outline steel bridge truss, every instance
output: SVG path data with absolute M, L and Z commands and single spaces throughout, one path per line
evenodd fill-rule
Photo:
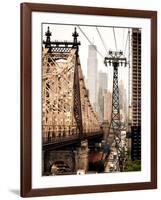
M 44 44 L 42 59 L 42 120 L 43 140 L 47 141 L 52 138 L 53 139 L 58 140 L 58 138 L 66 137 L 70 137 L 78 135 L 80 139 L 84 139 L 91 134 L 100 132 L 100 128 L 98 120 L 89 100 L 88 91 L 86 88 L 80 62 L 79 55 L 78 46 L 81 42 L 77 42 L 78 35 L 76 31 L 76 28 L 73 34 L 74 39 L 72 43 L 70 42 L 51 42 L 50 39 L 51 34 L 49 30 L 46 33 L 47 39 L 43 42 Z

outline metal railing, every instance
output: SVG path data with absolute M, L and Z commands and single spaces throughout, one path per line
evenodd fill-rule
M 44 145 L 47 144 L 59 143 L 67 141 L 79 139 L 80 137 L 80 135 L 78 134 L 74 135 L 67 135 L 63 136 L 51 137 L 53 136 L 49 137 L 44 137 L 43 136 L 42 141 Z M 100 132 L 87 133 L 83 133 L 83 135 L 85 135 L 88 139 L 88 137 L 92 137 L 93 136 L 102 134 L 101 130 Z

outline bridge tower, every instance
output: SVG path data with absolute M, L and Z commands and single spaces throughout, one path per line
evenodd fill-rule
M 81 102 L 80 85 L 79 79 L 80 79 L 79 75 L 79 71 L 78 66 L 80 65 L 78 57 L 79 56 L 78 53 L 79 47 L 80 43 L 78 43 L 77 38 L 79 35 L 76 30 L 76 26 L 73 35 L 72 33 L 73 39 L 73 48 L 76 48 L 76 60 L 75 64 L 74 79 L 74 83 L 73 87 L 74 97 L 73 103 L 74 113 L 75 118 L 79 132 L 80 140 L 85 139 L 85 134 L 83 134 L 83 130 L 82 115 Z
M 76 169 L 87 171 L 88 165 L 88 140 L 102 139 L 103 133 L 99 123 L 98 118 L 90 102 L 88 91 L 86 87 L 79 55 L 79 47 L 80 43 L 78 40 L 79 35 L 75 27 L 72 40 L 73 41 L 60 41 L 51 39 L 52 32 L 51 34 L 49 26 L 45 34 L 46 38 L 43 40 L 42 53 L 42 93 L 43 91 L 42 100 L 42 131 L 44 163 L 44 172 L 46 173 L 50 171 L 51 164 L 53 164 L 53 160 L 58 159 L 52 156 L 57 154 L 52 152 L 65 148 L 66 151 L 72 151 L 72 156 L 74 152 L 76 159 Z
M 46 37 L 45 48 L 49 48 L 50 52 L 51 50 L 51 42 L 50 37 L 52 36 L 52 32 L 51 34 L 50 30 L 48 26 L 47 32 L 45 34 Z
M 77 38 L 79 35 L 75 27 L 74 32 L 72 35 L 73 37 L 73 42 L 63 41 L 51 41 L 51 37 L 52 33 L 50 31 L 49 26 L 46 33 L 45 32 L 46 40 L 47 41 L 43 41 L 43 43 L 48 50 L 48 54 L 52 57 L 52 54 L 57 54 L 57 60 L 60 59 L 64 59 L 63 55 L 64 56 L 65 56 L 70 53 L 71 49 L 75 49 L 75 59 L 74 74 L 73 93 L 73 108 L 74 116 L 77 126 L 78 131 L 79 133 L 80 139 L 84 139 L 85 138 L 85 134 L 83 134 L 82 116 L 81 105 L 80 89 L 79 72 L 78 66 L 80 65 L 79 60 L 79 48 L 80 42 L 78 42 Z M 51 58 L 48 60 L 55 60 L 55 58 Z
M 121 51 L 109 51 L 109 53 L 107 57 L 105 57 L 104 62 L 106 66 L 108 65 L 113 67 L 113 83 L 112 102 L 112 107 L 111 118 L 111 122 L 109 128 L 109 132 L 107 140 L 108 140 L 107 142 L 111 147 L 112 143 L 114 143 L 117 150 L 118 155 L 119 159 L 119 165 L 123 165 L 122 164 L 121 158 L 122 156 L 122 150 L 120 146 L 121 138 L 121 130 L 120 113 L 119 96 L 118 77 L 118 69 L 119 67 L 124 65 L 125 66 L 127 65 L 127 61 L 125 57 L 123 56 L 123 52 Z M 121 166 L 120 167 L 119 166 L 121 172 Z

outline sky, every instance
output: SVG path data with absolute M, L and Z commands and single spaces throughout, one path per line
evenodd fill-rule
M 73 41 L 72 33 L 74 32 L 74 27 L 76 27 L 79 35 L 78 39 L 81 43 L 80 47 L 79 48 L 79 53 L 83 74 L 87 80 L 87 65 L 88 51 L 88 47 L 90 44 L 86 37 L 85 37 L 81 31 L 82 30 L 88 38 L 93 44 L 97 46 L 97 50 L 102 54 L 102 56 L 98 53 L 97 52 L 98 66 L 98 71 L 104 72 L 108 74 L 108 90 L 112 91 L 113 70 L 111 66 L 107 67 L 104 64 L 104 57 L 107 56 L 107 51 L 112 50 L 116 50 L 116 47 L 114 37 L 114 33 L 115 35 L 117 46 L 117 50 L 122 50 L 127 58 L 128 58 L 129 53 L 128 42 L 126 46 L 126 42 L 128 33 L 128 28 L 116 27 L 97 27 L 99 31 L 104 42 L 104 44 L 103 44 L 101 39 L 95 26 L 80 26 L 81 30 L 80 31 L 79 26 L 75 25 L 50 24 L 43 24 L 42 27 L 42 37 L 44 41 L 46 39 L 45 34 L 46 31 L 48 26 L 50 27 L 50 31 L 52 32 L 51 40 L 57 40 L 62 41 L 66 40 L 69 41 Z M 119 81 L 122 80 L 125 86 L 127 92 L 128 90 L 128 67 L 123 66 L 119 68 Z M 105 45 L 106 49 L 104 47 Z

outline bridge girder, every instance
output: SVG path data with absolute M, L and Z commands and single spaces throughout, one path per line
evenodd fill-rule
M 88 91 L 86 88 L 84 79 L 81 67 L 79 56 L 76 48 L 71 48 L 70 52 L 59 53 L 57 52 L 50 52 L 45 48 L 43 49 L 42 68 L 42 72 L 43 76 L 42 79 L 43 83 L 42 86 L 43 92 L 42 96 L 43 102 L 42 110 L 43 110 L 42 124 L 43 134 L 43 138 L 51 138 L 66 137 L 70 135 L 80 135 L 84 133 L 89 134 L 100 130 L 98 119 L 90 103 L 88 95 Z M 78 97 L 78 89 L 79 91 L 80 97 Z M 73 112 L 77 110 L 77 118 L 76 116 L 76 112 Z M 78 111 L 79 105 L 81 110 Z M 76 87 L 74 92 L 74 86 Z M 82 123 L 82 129 L 80 127 Z M 80 99 L 80 102 L 77 100 Z

